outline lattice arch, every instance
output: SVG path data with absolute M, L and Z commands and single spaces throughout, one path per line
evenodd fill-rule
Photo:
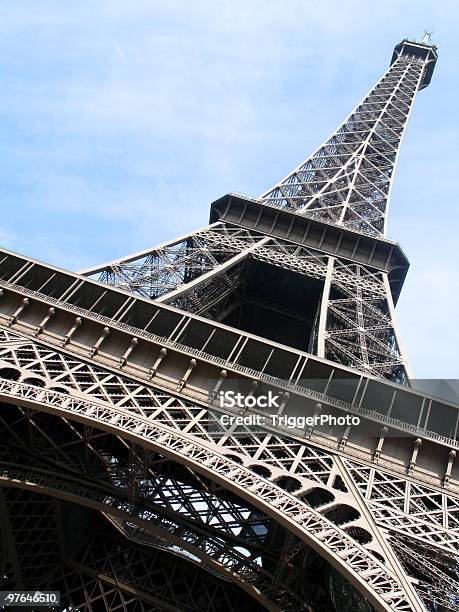
M 193 438 L 152 421 L 103 403 L 93 403 L 49 390 L 11 381 L 2 381 L 0 385 L 0 393 L 3 401 L 20 405 L 30 409 L 49 412 L 71 420 L 75 419 L 97 429 L 102 426 L 122 437 L 126 436 L 140 446 L 150 448 L 179 460 L 207 477 L 220 483 L 285 525 L 295 534 L 323 555 L 380 609 L 409 610 L 410 606 L 404 593 L 386 568 L 346 534 L 321 515 L 281 488 L 255 474 L 247 468 L 232 461 Z

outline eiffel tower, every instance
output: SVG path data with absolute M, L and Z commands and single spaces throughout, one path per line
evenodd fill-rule
M 409 264 L 398 244 L 384 237 L 391 184 L 400 144 L 417 92 L 430 84 L 438 52 L 426 37 L 422 42 L 404 40 L 395 47 L 389 68 L 336 132 L 293 172 L 257 199 L 232 192 L 212 203 L 209 226 L 166 243 L 76 274 L 2 249 L 0 253 L 0 590 L 60 591 L 60 611 L 243 611 L 248 610 L 336 612 L 459 610 L 459 526 L 458 405 L 414 389 L 393 313 Z M 254 405 L 221 405 L 222 394 L 241 389 Z M 271 394 L 278 399 L 270 405 L 259 401 Z

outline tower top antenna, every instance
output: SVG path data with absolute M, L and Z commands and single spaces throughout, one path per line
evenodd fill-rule
M 430 44 L 431 42 L 433 31 L 430 31 L 424 30 L 424 35 L 422 41 L 422 42 L 426 44 Z

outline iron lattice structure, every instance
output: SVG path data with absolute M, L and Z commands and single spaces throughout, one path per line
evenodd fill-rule
M 212 204 L 210 226 L 172 241 L 76 274 L 4 250 L 0 252 L 0 589 L 60 590 L 63 611 L 140 610 L 194 611 L 198 610 L 369 611 L 457 610 L 459 605 L 459 468 L 457 464 L 459 407 L 411 388 L 407 363 L 399 339 L 393 311 L 409 264 L 399 246 L 385 237 L 388 200 L 397 155 L 416 92 L 429 84 L 437 57 L 434 45 L 403 40 L 395 49 L 390 68 L 332 137 L 285 179 L 257 200 L 230 193 Z M 267 416 L 269 412 L 221 409 L 217 393 L 240 385 L 256 397 L 273 391 L 281 398 L 276 416 L 358 415 L 362 423 L 289 427 L 286 421 L 234 422 L 221 416 Z

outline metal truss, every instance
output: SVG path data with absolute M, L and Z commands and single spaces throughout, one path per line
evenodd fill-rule
M 331 360 L 369 372 L 378 377 L 390 379 L 401 384 L 408 384 L 409 367 L 400 342 L 395 318 L 393 302 L 386 274 L 352 263 L 330 257 L 329 262 L 322 304 L 322 316 L 320 321 L 318 337 L 318 354 Z
M 440 553 L 431 547 L 408 538 L 392 539 L 392 544 L 405 568 L 413 575 L 420 577 L 417 589 L 423 600 L 429 602 L 433 609 L 444 610 L 457 610 L 459 603 L 458 591 L 459 587 L 458 557 L 457 552 L 450 554 Z
M 393 609 L 409 610 L 405 595 L 395 580 L 380 562 L 347 534 L 319 513 L 275 484 L 261 477 L 244 466 L 240 465 L 203 443 L 159 424 L 157 420 L 152 421 L 127 413 L 122 414 L 120 409 L 113 410 L 108 404 L 92 404 L 84 400 L 67 396 L 67 404 L 63 409 L 62 394 L 25 384 L 3 381 L 0 386 L 3 399 L 22 403 L 22 398 L 30 408 L 39 391 L 49 410 L 51 403 L 66 417 L 86 414 L 85 422 L 98 429 L 103 422 L 108 423 L 121 434 L 128 429 L 141 446 L 149 447 L 155 436 L 159 442 L 155 450 L 160 448 L 173 458 L 181 456 L 185 463 L 212 480 L 237 493 L 255 506 L 266 507 L 271 518 L 282 516 L 281 522 L 319 551 L 329 549 L 334 563 L 355 582 L 355 576 L 363 576 L 355 583 L 382 609 L 388 609 L 388 601 Z M 70 494 L 66 478 L 54 472 L 46 476 L 40 468 L 28 467 L 25 474 L 23 468 L 17 470 L 13 456 L 13 467 L 3 466 L 5 480 L 27 483 L 35 488 L 41 485 L 45 490 Z M 72 499 L 90 496 L 89 487 L 78 483 L 78 488 L 73 490 Z M 98 494 L 100 503 L 113 503 L 113 495 L 103 495 L 101 490 Z M 143 518 L 145 524 L 150 516 L 136 509 L 137 518 Z M 342 522 L 342 509 L 338 507 L 336 522 Z M 97 480 L 92 478 L 90 488 L 97 487 Z M 134 519 L 132 508 L 128 513 L 130 521 Z M 219 558 L 220 564 L 227 559 L 226 550 L 223 558 Z M 11 393 L 17 391 L 20 397 L 13 398 Z M 353 520 L 348 518 L 344 511 L 344 521 Z M 281 609 L 291 609 L 283 604 Z M 118 423 L 113 427 L 116 415 Z M 124 507 L 129 509 L 127 500 Z
M 375 86 L 331 137 L 314 152 L 310 157 L 273 188 L 261 196 L 266 204 L 287 209 L 299 214 L 330 223 L 342 225 L 350 229 L 374 236 L 385 235 L 388 203 L 392 178 L 399 149 L 415 96 L 422 83 L 427 65 L 433 61 L 433 54 L 425 53 L 423 57 L 416 56 L 409 46 L 402 49 L 397 58 Z
M 347 261 L 325 256 L 319 252 L 289 244 L 284 241 L 272 239 L 252 250 L 246 257 L 262 261 L 312 277 L 322 279 L 326 282 L 316 342 L 311 348 L 319 356 L 404 384 L 408 382 L 408 367 L 398 338 L 393 311 L 393 303 L 386 275 L 378 271 Z M 203 283 L 196 284 L 178 297 L 164 295 L 163 301 L 179 308 L 220 321 L 228 314 L 228 309 L 237 307 L 242 293 L 243 272 L 240 263 L 232 275 L 215 273 Z M 286 313 L 285 307 L 281 304 L 280 309 Z
M 80 273 L 87 275 L 98 275 L 99 280 L 136 293 L 141 296 L 156 299 L 192 281 L 198 277 L 223 266 L 228 260 L 247 250 L 264 237 L 255 235 L 241 227 L 233 227 L 217 222 L 203 229 L 160 245 L 154 248 L 122 258 L 95 268 L 84 270 Z
M 232 611 L 261 610 L 260 605 L 227 580 L 223 581 L 217 574 L 211 574 L 190 558 L 185 558 L 164 547 L 137 545 L 104 522 L 101 515 L 85 508 L 22 489 L 8 488 L 1 489 L 1 503 L 11 518 L 11 529 L 22 572 L 22 588 L 33 589 L 40 580 L 43 589 L 61 591 L 61 609 L 93 611 L 100 610 L 142 610 L 193 611 L 200 609 L 211 611 L 222 609 Z M 2 588 L 8 587 L 8 578 L 5 574 L 0 582 Z M 69 530 L 69 518 L 76 526 Z
M 294 213 L 376 237 L 385 235 L 391 182 L 400 145 L 417 90 L 426 85 L 426 72 L 436 60 L 435 48 L 425 45 L 406 44 L 397 49 L 391 66 L 372 90 L 349 116 L 341 127 L 300 166 L 261 198 L 262 205 L 279 207 Z M 329 256 L 325 262 L 325 254 L 318 252 L 312 256 L 322 263 L 320 277 L 326 277 L 326 285 L 322 302 L 315 346 L 309 349 L 324 357 L 406 385 L 409 377 L 408 365 L 397 332 L 390 289 L 387 274 Z M 241 266 L 228 276 L 224 270 L 240 261 L 240 255 L 223 267 L 218 257 L 223 245 L 221 234 L 224 226 L 216 225 L 210 249 L 215 251 L 214 265 L 197 273 L 181 273 L 175 286 L 163 295 L 162 301 L 190 311 L 220 320 L 233 308 L 237 307 L 241 283 Z M 126 261 L 133 262 L 143 272 L 144 253 L 141 258 L 134 255 L 84 273 L 100 273 L 99 279 L 143 295 L 148 294 L 146 286 L 150 284 L 157 286 L 165 268 L 161 266 L 143 277 L 143 285 L 139 287 L 137 278 L 130 280 L 116 272 Z M 260 244 L 245 244 L 245 258 L 262 258 L 270 263 L 279 259 L 279 254 L 286 255 L 281 266 L 304 274 L 304 259 L 298 246 L 271 240 Z M 168 270 L 170 263 L 163 248 L 159 247 L 148 252 L 147 257 L 159 258 L 160 252 Z M 363 289 L 361 277 L 375 281 Z M 187 237 L 183 244 L 193 244 L 195 234 Z M 314 267 L 310 266 L 306 273 L 316 277 Z M 178 258 L 179 269 L 186 260 Z M 186 287 L 189 276 L 195 281 Z M 235 227 L 227 224 L 227 230 L 235 231 Z
M 358 243 L 354 247 L 349 261 L 324 250 L 322 240 L 318 252 L 309 252 L 319 265 L 304 266 L 304 252 L 295 244 L 248 234 L 250 238 L 241 248 L 232 251 L 232 258 L 221 260 L 220 253 L 227 248 L 227 232 L 237 235 L 238 225 L 216 223 L 207 229 L 206 256 L 200 255 L 201 259 L 212 260 L 210 267 L 194 263 L 195 241 L 200 241 L 199 232 L 181 239 L 181 249 L 190 249 L 191 255 L 169 257 L 172 243 L 82 272 L 87 274 L 99 273 L 99 279 L 140 294 L 158 297 L 149 287 L 159 286 L 164 275 L 175 278 L 175 283 L 166 287 L 160 300 L 186 310 L 221 320 L 239 305 L 243 295 L 241 256 L 244 261 L 260 258 L 296 272 L 326 279 L 314 338 L 308 349 L 322 357 L 408 385 L 409 369 L 398 335 L 388 273 L 352 262 Z M 296 169 L 259 199 L 259 218 L 264 206 L 276 207 L 303 216 L 377 238 L 385 235 L 391 183 L 402 139 L 417 91 L 428 85 L 437 59 L 436 46 L 404 40 L 395 49 L 390 67 L 375 86 L 330 138 Z M 132 279 L 122 271 L 126 265 L 135 267 L 137 271 Z M 247 201 L 237 221 L 244 226 Z M 263 228 L 266 234 L 272 233 L 277 222 L 276 216 L 270 227 Z M 292 216 L 288 236 L 295 221 Z M 285 303 L 276 308 L 286 311 Z M 144 275 L 146 263 L 150 270 Z
M 88 356 L 94 361 L 120 368 L 128 367 L 131 372 L 143 379 L 150 380 L 155 376 L 168 389 L 178 388 L 191 397 L 207 400 L 210 391 L 208 378 L 218 380 L 230 371 L 254 382 L 285 389 L 291 401 L 314 399 L 328 406 L 355 413 L 406 433 L 424 436 L 456 448 L 459 423 L 459 411 L 456 405 L 382 381 L 346 367 L 270 341 L 155 302 L 128 294 L 36 262 L 8 254 L 3 261 L 7 278 L 15 271 L 20 282 L 0 281 L 4 288 L 0 302 L 0 316 L 7 326 L 44 338 L 53 345 L 66 346 L 79 355 Z M 179 382 L 167 374 L 173 359 L 183 371 Z
M 187 470 L 182 470 L 181 479 L 177 478 L 178 467 L 157 454 L 150 454 L 137 447 L 127 445 L 120 439 L 118 449 L 112 436 L 97 431 L 81 433 L 76 426 L 45 416 L 27 414 L 19 412 L 13 430 L 19 431 L 21 422 L 33 431 L 34 435 L 8 445 L 8 457 L 4 451 L 1 461 L 4 477 L 19 479 L 23 482 L 46 488 L 48 494 L 70 496 L 81 504 L 94 506 L 96 501 L 108 513 L 122 513 L 124 520 L 117 522 L 118 529 L 131 541 L 158 548 L 158 534 L 162 535 L 160 547 L 188 560 L 201 561 L 204 568 L 218 575 L 226 568 L 234 580 L 248 588 L 243 581 L 255 584 L 256 590 L 251 593 L 268 593 L 272 596 L 274 580 L 273 571 L 279 575 L 282 568 L 276 553 L 276 541 L 282 540 L 282 529 L 274 527 L 269 519 L 217 489 L 207 488 L 204 481 Z M 296 609 L 302 602 L 286 589 L 284 576 L 279 576 L 277 582 L 276 598 L 285 610 Z M 90 455 L 104 468 L 94 473 L 95 463 L 87 463 Z M 13 432 L 3 423 L 3 434 L 15 436 Z M 309 548 L 299 542 L 296 555 Z M 49 452 L 40 450 L 49 446 L 51 439 L 52 447 Z
M 409 481 L 403 478 L 388 474 L 378 469 L 356 464 L 351 461 L 345 460 L 346 467 L 359 490 L 366 501 L 367 506 L 381 528 L 388 529 L 414 540 L 419 540 L 426 548 L 433 547 L 444 550 L 445 555 L 450 554 L 456 555 L 459 548 L 459 500 L 443 492 L 426 487 L 419 483 Z
M 366 550 L 375 560 L 384 559 L 385 573 L 389 570 L 406 539 L 417 542 L 412 556 L 421 545 L 428 546 L 451 564 L 454 557 L 458 501 L 453 495 L 430 488 L 355 461 L 344 460 L 307 442 L 277 434 L 260 427 L 224 427 L 213 409 L 205 408 L 82 361 L 8 331 L 9 343 L 3 344 L 1 374 L 18 380 L 3 380 L 0 390 L 8 402 L 27 405 L 2 439 L 14 438 L 22 419 L 34 424 L 36 446 L 32 463 L 25 469 L 24 452 L 33 448 L 31 440 L 23 440 L 22 460 L 15 459 L 8 469 L 2 464 L 5 481 L 35 482 L 54 490 L 54 496 L 71 490 L 71 484 L 62 482 L 62 465 L 91 469 L 90 473 L 79 473 L 79 496 L 82 476 L 87 478 L 86 487 L 96 487 L 101 473 L 110 480 L 112 488 L 96 494 L 106 513 L 128 510 L 123 523 L 139 534 L 133 526 L 141 518 L 143 532 L 154 527 L 164 540 L 173 535 L 180 544 L 178 549 L 204 553 L 208 565 L 213 559 L 237 569 L 237 575 L 264 587 L 266 596 L 272 598 L 272 585 L 277 584 L 279 598 L 286 590 L 282 585 L 282 571 L 273 569 L 264 581 L 258 559 L 272 559 L 273 544 L 267 540 L 272 519 L 284 525 L 286 516 L 307 525 L 307 531 L 325 542 L 355 571 L 368 572 L 369 566 L 355 552 L 344 554 L 344 543 L 353 540 L 360 551 Z M 168 447 L 186 454 L 173 458 L 181 464 L 186 455 L 212 468 L 204 473 L 193 467 L 192 488 L 169 472 L 170 459 L 163 452 Z M 160 429 L 162 454 L 149 459 L 141 449 L 151 437 L 149 426 Z M 218 473 L 232 474 L 222 489 L 210 486 L 211 493 L 196 489 L 196 473 L 201 473 L 201 482 L 214 481 Z M 78 431 L 72 423 L 76 414 L 89 414 L 90 426 L 79 432 L 73 445 L 63 431 Z M 113 434 L 125 441 L 126 455 L 121 465 L 113 461 Z M 270 499 L 276 513 L 255 511 L 257 504 L 247 498 L 247 491 L 256 491 L 255 499 Z M 437 595 L 429 597 L 431 580 L 425 565 L 425 575 L 419 583 L 419 592 L 426 601 L 438 601 Z M 41 411 L 50 409 L 64 419 L 65 425 L 58 426 L 40 417 Z M 446 581 L 442 587 L 448 600 L 457 596 L 455 583 Z M 223 490 L 236 492 L 240 500 L 231 510 Z M 79 444 L 88 447 L 95 460 L 75 460 L 86 455 L 75 449 Z M 388 609 L 422 609 L 413 604 L 403 605 L 397 598 L 398 604 L 391 600 Z M 190 535 L 200 525 L 206 525 L 206 539 Z M 289 547 L 278 557 L 287 563 L 291 552 L 301 543 Z M 134 445 L 125 439 L 125 430 L 139 433 Z M 226 544 L 216 548 L 214 531 L 226 538 Z M 100 424 L 110 424 L 111 434 L 101 434 Z M 39 457 L 48 464 L 48 477 L 38 462 Z M 136 499 L 137 511 L 129 509 L 129 499 Z M 418 580 L 421 570 L 405 569 Z M 265 486 L 276 483 L 274 498 Z M 262 481 L 263 485 L 252 484 L 248 474 Z M 188 437 L 184 448 L 180 442 L 182 431 Z M 211 501 L 214 494 L 223 495 L 223 501 Z M 327 521 L 327 529 L 315 522 L 319 519 Z M 306 514 L 314 514 L 312 522 L 304 519 Z M 288 609 L 288 601 L 284 600 L 280 609 Z M 301 540 L 301 535 L 289 526 L 292 533 Z M 51 460 L 57 466 L 49 473 Z M 391 537 L 381 537 L 381 530 Z M 288 500 L 282 501 L 287 489 Z M 21 443 L 15 442 L 17 453 Z
M 130 610 L 133 603 L 138 601 L 147 603 L 146 608 L 156 606 L 158 610 L 194 611 L 199 609 L 232 611 L 262 609 L 258 604 L 236 589 L 205 571 L 197 569 L 196 564 L 185 561 L 176 555 L 166 554 L 157 548 L 141 549 L 132 545 L 120 549 L 119 538 L 112 541 L 106 541 L 98 534 L 92 536 L 77 549 L 68 563 L 75 574 L 83 574 L 77 582 L 77 593 L 88 591 L 88 578 L 102 582 L 103 588 L 98 585 L 100 591 L 99 597 L 103 597 L 107 602 L 107 610 L 117 610 L 112 599 L 107 597 L 107 591 L 111 590 L 114 597 L 120 599 L 128 594 L 128 604 L 123 604 Z M 53 576 L 52 581 L 58 584 L 62 580 L 69 584 L 69 577 L 66 572 L 63 576 Z M 81 609 L 81 594 L 78 602 L 72 592 L 71 599 L 75 609 Z M 119 609 L 123 609 L 120 602 Z
M 459 413 L 457 406 L 410 389 L 409 372 L 393 311 L 409 263 L 398 245 L 384 238 L 391 184 L 399 148 L 417 91 L 429 84 L 437 57 L 435 46 L 403 40 L 395 49 L 390 68 L 330 139 L 279 184 L 256 200 L 232 193 L 212 203 L 210 226 L 153 248 L 75 274 L 2 250 L 0 254 L 0 588 L 60 589 L 66 611 L 221 610 L 266 610 L 296 612 L 457 610 L 459 605 L 459 475 L 457 464 Z M 222 421 L 215 394 L 235 381 L 249 384 L 252 395 L 274 389 L 283 400 L 277 415 L 319 414 L 324 406 L 334 414 L 358 413 L 369 434 L 350 426 L 289 428 Z
M 191 243 L 205 234 L 207 241 L 206 249 L 208 266 L 199 270 L 193 261 L 191 272 L 187 270 L 187 259 L 182 257 L 173 262 L 168 254 L 169 247 L 158 247 L 136 259 L 128 258 L 130 263 L 112 262 L 98 276 L 99 281 L 108 283 L 142 296 L 151 295 L 151 287 L 159 287 L 167 274 L 169 288 L 161 294 L 160 302 L 221 322 L 243 300 L 244 266 L 250 260 L 259 261 L 309 277 L 323 280 L 325 284 L 314 342 L 310 347 L 311 351 L 322 357 L 404 384 L 408 382 L 408 366 L 398 336 L 393 309 L 393 301 L 387 275 L 382 271 L 330 256 L 317 250 L 304 248 L 284 240 L 256 237 L 236 226 L 217 224 L 203 231 L 188 236 L 181 244 Z M 223 264 L 218 262 L 222 252 L 229 253 L 229 236 L 231 236 L 233 253 L 240 249 L 236 255 L 228 256 Z M 193 247 L 189 258 L 195 257 L 200 250 Z M 284 304 L 278 304 L 280 311 L 287 312 Z M 240 237 L 240 232 L 245 232 L 243 241 Z M 133 272 L 129 277 L 126 269 Z

